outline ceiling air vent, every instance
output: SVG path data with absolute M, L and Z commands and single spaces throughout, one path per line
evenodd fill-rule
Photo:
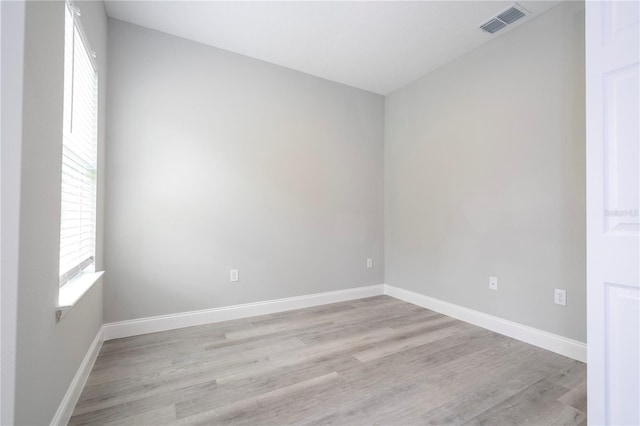
M 497 16 L 497 18 L 507 24 L 511 24 L 525 16 L 526 15 L 522 11 L 515 7 L 511 7 Z
M 503 11 L 480 26 L 482 30 L 491 34 L 496 32 L 524 17 L 528 14 L 528 11 L 517 4 L 515 4 L 507 9 Z
M 492 34 L 507 26 L 505 23 L 495 18 L 494 18 L 479 27 L 484 31 Z

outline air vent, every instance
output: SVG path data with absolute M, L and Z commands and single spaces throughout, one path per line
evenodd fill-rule
M 485 31 L 491 34 L 492 34 L 507 26 L 506 24 L 499 20 L 495 18 L 494 18 L 482 25 L 480 28 Z
M 511 7 L 496 17 L 503 22 L 507 24 L 511 24 L 525 16 L 525 13 L 515 7 Z
M 483 31 L 493 34 L 511 24 L 524 17 L 528 14 L 528 11 L 517 4 L 515 4 L 507 9 L 503 11 L 480 26 Z

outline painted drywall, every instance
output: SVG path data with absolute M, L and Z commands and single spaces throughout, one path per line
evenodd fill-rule
M 30 1 L 26 3 L 23 103 L 22 155 L 18 273 L 18 296 L 15 424 L 42 425 L 50 423 L 77 370 L 103 321 L 102 285 L 95 285 L 60 322 L 56 322 L 55 311 L 58 295 L 58 278 L 62 141 L 64 22 L 64 1 Z M 104 111 L 107 19 L 102 2 L 79 2 L 84 26 L 91 46 L 96 51 L 100 78 L 99 144 L 104 145 Z
M 2 89 L 0 95 L 0 160 L 1 164 L 0 215 L 0 264 L 1 268 L 0 275 L 0 373 L 0 425 L 10 425 L 14 423 L 15 372 L 18 271 L 18 255 L 21 137 L 24 26 L 24 2 L 0 2 L 0 77 Z
M 109 79 L 105 246 L 105 322 L 109 322 L 378 284 L 383 281 L 383 145 L 384 99 L 380 96 L 267 63 L 119 21 L 109 19 Z M 230 284 L 230 269 L 239 269 L 239 282 Z M 373 257 L 374 268 L 365 268 L 368 257 Z
M 385 283 L 584 342 L 586 338 L 585 266 L 585 183 L 584 4 L 569 1 L 386 97 L 385 138 Z M 560 306 L 553 303 L 554 287 L 567 290 L 567 306 Z M 489 276 L 498 276 L 498 291 L 488 290 Z

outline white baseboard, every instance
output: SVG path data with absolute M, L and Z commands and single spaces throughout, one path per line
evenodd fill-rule
M 404 289 L 384 284 L 384 294 L 443 314 L 478 326 L 501 334 L 583 362 L 587 362 L 587 347 L 585 343 L 517 323 L 447 302 Z
M 251 303 L 126 321 L 104 324 L 98 332 L 69 387 L 50 425 L 66 425 L 70 419 L 74 409 L 104 341 L 119 338 L 256 316 L 375 296 L 384 294 L 443 314 L 513 338 L 586 363 L 586 344 L 527 326 L 407 290 L 385 284 L 371 286 Z
M 51 422 L 51 426 L 67 425 L 70 419 L 91 371 L 102 346 L 104 339 L 104 326 L 99 329 L 72 381 L 69 386 L 67 391 Z
M 369 297 L 384 294 L 452 317 L 513 338 L 586 363 L 586 344 L 581 342 L 454 304 L 386 284 L 377 285 L 280 299 L 188 312 L 104 324 L 104 340 L 107 340 L 212 323 L 256 316 Z
M 380 295 L 384 294 L 384 284 L 307 295 L 210 309 L 144 318 L 104 324 L 104 340 L 109 340 L 119 338 L 213 323 L 298 309 Z

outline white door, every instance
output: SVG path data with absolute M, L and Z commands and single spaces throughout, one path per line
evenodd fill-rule
M 639 84 L 640 34 L 640 1 L 586 1 L 586 10 L 587 190 L 587 272 L 588 328 L 588 410 L 589 425 L 640 425 L 640 142 L 640 88 Z

